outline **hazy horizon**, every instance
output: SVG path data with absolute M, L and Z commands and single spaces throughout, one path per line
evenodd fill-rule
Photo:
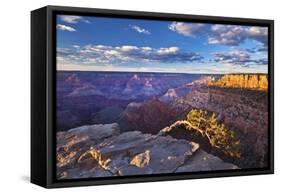
M 200 75 L 218 75 L 235 74 L 269 74 L 267 73 L 247 73 L 243 72 L 229 73 L 207 73 L 201 72 L 203 73 L 193 72 L 195 73 L 189 72 L 143 72 L 137 71 L 139 72 L 133 71 L 109 71 L 87 70 L 57 70 L 57 72 L 85 72 L 102 73 L 155 73 L 172 74 L 190 74 L 195 75 L 193 74 Z

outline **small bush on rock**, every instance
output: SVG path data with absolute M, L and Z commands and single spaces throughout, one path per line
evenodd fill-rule
M 232 157 L 241 158 L 240 143 L 235 134 L 232 130 L 227 129 L 223 123 L 219 123 L 217 119 L 217 115 L 215 113 L 211 113 L 211 114 L 206 111 L 205 111 L 198 109 L 192 109 L 187 115 L 186 117 L 185 128 L 190 132 L 194 133 L 203 137 L 206 138 L 211 146 L 216 148 L 220 150 L 225 154 Z

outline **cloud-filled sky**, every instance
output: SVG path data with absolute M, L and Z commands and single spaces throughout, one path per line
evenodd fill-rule
M 58 15 L 56 27 L 57 29 L 57 70 L 64 70 L 95 71 L 119 71 L 142 72 L 166 72 L 189 73 L 206 73 L 210 74 L 229 73 L 267 73 L 268 67 L 268 31 L 267 27 L 212 24 L 169 21 L 145 20 L 117 18 L 75 16 L 69 15 Z

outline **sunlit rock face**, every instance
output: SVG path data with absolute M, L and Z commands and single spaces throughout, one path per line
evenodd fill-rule
M 209 87 L 201 88 L 192 92 L 187 96 L 176 101 L 182 105 L 188 106 L 215 113 L 218 117 L 219 121 L 225 124 L 230 129 L 234 131 L 238 134 L 241 141 L 241 145 L 245 148 L 241 159 L 238 161 L 239 167 L 244 168 L 256 167 L 258 168 L 267 166 L 268 132 L 268 92 L 258 90 L 234 88 L 216 87 Z
M 117 176 L 144 174 L 155 174 L 181 172 L 204 171 L 226 169 L 238 169 L 238 167 L 230 163 L 226 163 L 217 157 L 207 153 L 201 149 L 199 144 L 185 140 L 176 139 L 168 136 L 145 134 L 139 131 L 133 131 L 120 133 L 118 124 L 114 123 L 115 124 L 83 126 L 63 132 L 57 132 L 57 157 L 57 179 L 64 179 Z
M 209 86 L 225 87 L 230 88 L 236 88 L 251 89 L 256 90 L 267 91 L 268 87 L 268 76 L 265 74 L 229 74 L 221 77 L 220 79 L 211 81 L 209 82 Z

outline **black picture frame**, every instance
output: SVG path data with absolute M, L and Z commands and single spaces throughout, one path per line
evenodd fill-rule
M 53 6 L 47 6 L 31 12 L 31 182 L 38 185 L 48 188 L 65 187 L 94 185 L 109 184 L 132 183 L 137 182 L 160 181 L 202 178 L 222 177 L 248 175 L 269 174 L 274 173 L 274 75 L 274 20 L 269 20 L 205 16 L 164 13 L 159 13 L 132 11 L 102 9 L 84 8 Z M 268 168 L 232 170 L 201 172 L 154 175 L 147 175 L 124 177 L 98 178 L 90 178 L 78 180 L 56 180 L 55 171 L 55 147 L 56 143 L 55 128 L 56 112 L 55 108 L 56 94 L 56 70 L 55 66 L 56 62 L 56 35 L 55 18 L 56 14 L 85 15 L 90 15 L 108 17 L 166 20 L 188 21 L 206 23 L 247 25 L 266 26 L 269 30 L 268 42 L 269 46 L 268 62 L 269 90 L 269 135 L 268 158 L 269 164 Z

